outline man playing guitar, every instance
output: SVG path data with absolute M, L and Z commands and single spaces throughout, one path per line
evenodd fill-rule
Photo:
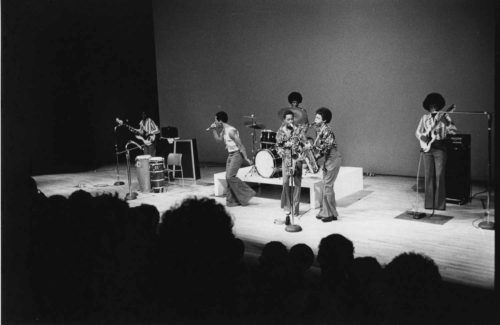
M 441 94 L 437 93 L 429 93 L 423 102 L 423 106 L 429 113 L 422 116 L 419 123 L 415 134 L 420 143 L 423 154 L 425 177 L 425 209 L 430 209 L 445 210 L 446 206 L 445 175 L 445 169 L 447 157 L 446 147 L 444 141 L 449 134 L 456 134 L 457 130 L 449 115 L 444 112 L 440 112 L 445 105 L 445 100 Z M 445 111 L 451 111 L 455 106 L 453 105 Z
M 156 155 L 156 145 L 155 141 L 156 139 L 156 135 L 160 133 L 160 131 L 158 127 L 153 120 L 149 117 L 144 110 L 142 113 L 142 118 L 139 124 L 139 129 L 134 128 L 131 126 L 123 123 L 123 121 L 117 118 L 116 121 L 119 125 L 122 125 L 126 127 L 132 132 L 137 135 L 135 137 L 141 141 L 143 145 L 144 154 L 154 156 Z

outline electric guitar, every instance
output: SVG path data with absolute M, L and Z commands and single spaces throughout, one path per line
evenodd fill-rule
M 456 106 L 457 105 L 453 104 L 444 111 L 446 112 L 438 112 L 439 116 L 437 117 L 435 122 L 433 126 L 431 128 L 426 134 L 422 134 L 422 136 L 426 136 L 429 140 L 427 142 L 420 139 L 419 138 L 420 146 L 423 152 L 428 152 L 431 148 L 432 143 L 436 140 L 436 133 L 434 132 L 437 127 L 442 120 L 446 115 L 446 113 L 455 110 Z
M 148 146 L 152 145 L 155 140 L 156 136 L 155 134 L 146 134 L 138 130 L 127 124 L 123 123 L 123 121 L 118 118 L 115 119 L 118 124 L 118 126 L 124 126 L 129 129 L 132 133 L 134 133 L 136 138 L 142 141 L 144 145 Z

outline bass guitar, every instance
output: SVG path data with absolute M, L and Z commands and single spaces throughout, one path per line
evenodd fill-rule
M 445 117 L 447 112 L 451 112 L 455 110 L 456 106 L 457 105 L 453 104 L 444 111 L 446 112 L 439 112 L 434 124 L 428 132 L 421 135 L 426 137 L 429 141 L 424 141 L 420 139 L 419 138 L 420 146 L 423 152 L 428 152 L 431 148 L 432 143 L 435 141 L 437 136 L 435 130 L 439 124 Z
M 136 138 L 140 140 L 141 140 L 144 145 L 148 146 L 152 145 L 155 140 L 156 136 L 155 134 L 146 134 L 136 129 L 129 125 L 124 123 L 123 121 L 118 118 L 116 118 L 116 123 L 117 121 L 118 126 L 123 126 L 127 128 L 133 133 L 134 133 Z

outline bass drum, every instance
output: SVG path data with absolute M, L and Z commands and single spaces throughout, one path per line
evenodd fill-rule
M 257 171 L 260 176 L 267 178 L 280 177 L 282 170 L 282 159 L 275 150 L 265 149 L 261 149 L 263 150 L 258 151 L 255 158 L 255 166 Z

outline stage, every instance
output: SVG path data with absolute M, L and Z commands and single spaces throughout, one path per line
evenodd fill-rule
M 270 241 L 280 241 L 289 247 L 301 242 L 309 245 L 316 253 L 320 239 L 332 233 L 340 233 L 352 241 L 355 248 L 355 257 L 372 256 L 384 265 L 400 253 L 411 251 L 423 253 L 434 259 L 444 280 L 493 290 L 494 280 L 494 230 L 485 230 L 478 227 L 478 223 L 484 220 L 486 193 L 479 194 L 467 205 L 447 204 L 447 211 L 436 211 L 434 217 L 417 220 L 400 216 L 406 211 L 415 207 L 416 195 L 414 190 L 415 178 L 377 175 L 372 177 L 364 176 L 362 190 L 338 200 L 339 221 L 324 223 L 314 217 L 320 210 L 311 208 L 308 189 L 303 189 L 299 218 L 294 221 L 302 227 L 302 232 L 292 233 L 286 232 L 283 226 L 273 224 L 274 218 L 284 218 L 279 201 L 281 190 L 276 186 L 252 184 L 258 195 L 250 201 L 250 206 L 226 208 L 234 219 L 234 231 L 237 237 L 244 240 L 248 259 L 258 257 L 263 246 Z M 126 183 L 120 186 L 113 185 L 117 180 L 116 166 L 108 166 L 93 171 L 69 174 L 44 175 L 35 177 L 39 188 L 46 196 L 57 195 L 69 196 L 72 192 L 81 189 L 93 194 L 108 193 L 117 194 L 123 199 L 129 190 L 125 165 L 120 167 L 120 180 Z M 137 199 L 129 201 L 130 207 L 145 204 L 153 205 L 162 213 L 179 203 L 188 196 L 208 196 L 223 204 L 226 198 L 214 195 L 214 174 L 225 171 L 223 166 L 201 164 L 201 179 L 170 184 L 166 192 L 139 194 Z M 138 183 L 133 166 L 131 191 L 138 191 Z M 420 210 L 429 214 L 433 211 L 422 209 L 422 194 L 419 203 Z M 473 187 L 473 193 L 483 192 L 484 188 Z M 494 204 L 492 200 L 490 218 L 494 219 Z

